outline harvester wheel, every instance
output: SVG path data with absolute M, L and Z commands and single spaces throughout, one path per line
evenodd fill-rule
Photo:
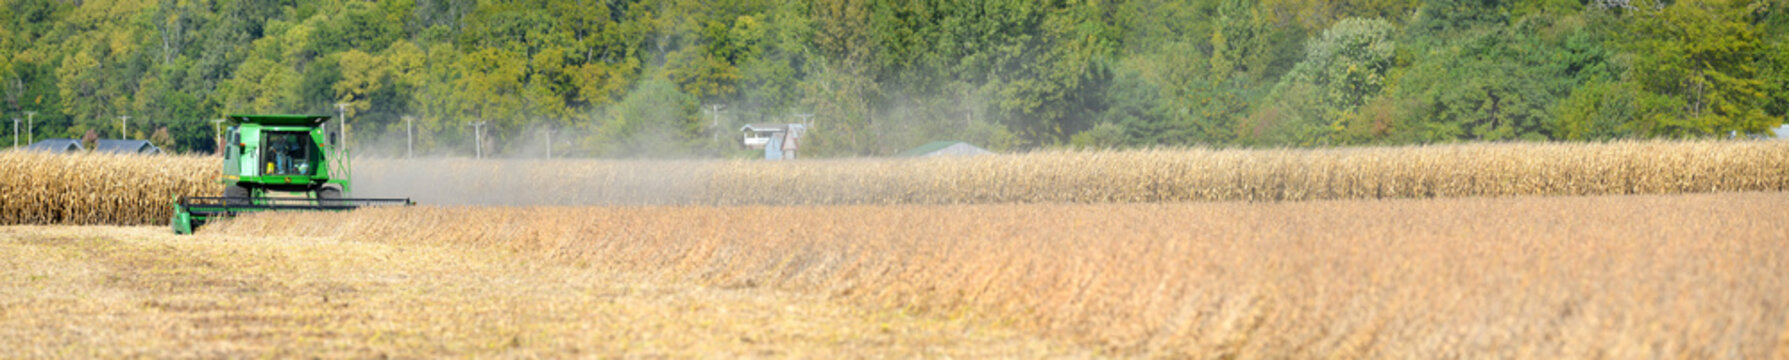
M 249 205 L 247 198 L 251 196 L 248 188 L 237 185 L 226 185 L 223 191 L 223 197 L 226 197 L 225 205 L 230 206 Z
M 329 201 L 333 199 L 339 199 L 342 197 L 340 188 L 329 187 L 325 187 L 316 190 L 316 198 L 319 199 L 319 205 L 323 205 L 327 206 L 338 205 L 338 201 Z

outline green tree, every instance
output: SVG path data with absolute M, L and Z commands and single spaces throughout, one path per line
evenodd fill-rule
M 874 122 L 872 107 L 882 90 L 873 75 L 879 71 L 876 60 L 881 49 L 874 45 L 871 32 L 863 24 L 869 23 L 873 7 L 868 0 L 816 0 L 812 10 L 815 26 L 814 47 L 820 59 L 821 73 L 802 85 L 807 98 L 802 101 L 815 115 L 818 124 L 807 136 L 810 140 L 803 151 L 826 154 L 867 154 L 872 147 L 869 125 Z
M 1608 53 L 1602 46 L 1603 38 L 1592 33 L 1580 18 L 1541 14 L 1525 18 L 1512 27 L 1497 21 L 1477 21 L 1478 26 L 1448 28 L 1417 22 L 1409 37 L 1406 57 L 1412 64 L 1395 72 L 1390 94 L 1394 99 L 1406 99 L 1414 118 L 1373 121 L 1377 130 L 1365 133 L 1354 131 L 1355 135 L 1395 142 L 1416 141 L 1426 142 L 1471 140 L 1492 141 L 1517 139 L 1540 140 L 1548 138 L 1557 104 L 1586 82 L 1609 80 L 1614 76 L 1608 66 Z M 1588 97 L 1579 97 L 1574 104 L 1602 106 L 1616 104 L 1592 100 Z
M 700 138 L 702 122 L 693 115 L 697 104 L 695 96 L 680 92 L 671 81 L 661 78 L 653 78 L 642 82 L 620 101 L 600 114 L 588 147 L 597 150 L 600 155 L 622 157 L 645 157 L 690 156 Z
M 752 44 L 744 62 L 740 65 L 743 77 L 741 85 L 742 105 L 750 110 L 765 113 L 783 114 L 808 111 L 800 108 L 798 101 L 805 96 L 798 85 L 818 70 L 815 49 L 811 46 L 814 35 L 808 6 L 800 2 L 787 2 L 772 9 L 762 25 L 737 27 L 731 37 Z M 748 23 L 743 18 L 739 23 Z
M 371 95 L 379 91 L 385 86 L 384 82 L 390 77 L 389 62 L 382 57 L 366 53 L 356 49 L 351 49 L 336 55 L 340 69 L 341 79 L 333 84 L 331 88 L 336 95 L 336 101 L 348 104 L 345 115 L 352 117 L 371 108 Z
M 1764 112 L 1771 97 L 1765 93 L 1766 82 L 1758 77 L 1757 61 L 1766 44 L 1748 21 L 1751 1 L 1677 1 L 1666 6 L 1655 6 L 1649 1 L 1641 1 L 1638 9 L 1628 15 L 1630 25 L 1622 40 L 1636 54 L 1633 77 L 1640 85 L 1638 128 L 1650 136 L 1689 137 L 1725 135 L 1731 132 L 1758 133 L 1782 121 Z
M 1266 126 L 1276 134 L 1260 140 L 1270 143 L 1292 143 L 1302 145 L 1349 142 L 1355 140 L 1341 137 L 1342 130 L 1350 126 L 1350 121 L 1360 121 L 1355 111 L 1369 100 L 1379 95 L 1387 83 L 1386 76 L 1393 64 L 1395 45 L 1391 37 L 1394 31 L 1391 24 L 1383 20 L 1351 18 L 1342 20 L 1306 45 L 1306 57 L 1291 70 L 1269 96 L 1272 105 L 1284 119 L 1257 118 L 1255 126 Z
M 1554 111 L 1556 118 L 1549 126 L 1554 138 L 1562 140 L 1606 140 L 1631 136 L 1635 130 L 1630 120 L 1634 118 L 1636 110 L 1635 101 L 1638 92 L 1630 82 L 1597 81 L 1578 88 L 1570 96 L 1559 103 L 1558 108 Z
M 526 60 L 519 54 L 512 51 L 498 48 L 485 48 L 464 55 L 454 64 L 450 110 L 451 117 L 470 122 L 484 121 L 489 124 L 483 137 L 495 145 L 488 148 L 499 148 L 505 144 L 504 136 L 520 129 L 525 122 L 523 93 L 526 76 Z M 465 134 L 472 135 L 473 128 L 460 124 Z
M 333 102 L 348 102 L 360 139 L 406 132 L 403 116 L 415 116 L 418 150 L 455 152 L 472 138 L 468 120 L 489 119 L 494 148 L 515 150 L 536 127 L 588 132 L 584 152 L 622 156 L 714 156 L 738 147 L 715 139 L 744 122 L 781 122 L 800 112 L 815 114 L 803 151 L 810 155 L 882 155 L 936 139 L 968 140 L 997 150 L 1073 145 L 1329 145 L 1530 139 L 1590 140 L 1629 137 L 1712 137 L 1773 127 L 1789 109 L 1789 45 L 1789 0 L 1602 1 L 1400 0 L 1129 0 L 1125 1 L 655 0 L 86 0 L 0 0 L 0 112 L 36 111 L 37 135 L 116 134 L 117 116 L 128 115 L 144 130 L 166 126 L 176 151 L 211 147 L 209 120 L 230 112 L 334 112 Z M 719 127 L 702 120 L 698 105 L 726 104 Z

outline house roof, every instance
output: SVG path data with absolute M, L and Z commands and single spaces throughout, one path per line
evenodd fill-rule
M 29 145 L 24 149 L 31 151 L 43 151 L 55 153 L 60 153 L 85 150 L 85 148 L 79 140 L 73 139 L 45 139 Z
M 976 155 L 991 154 L 992 152 L 964 142 L 958 141 L 935 141 L 899 153 L 895 156 L 902 157 L 917 157 L 943 155 Z
M 97 142 L 94 150 L 98 152 L 120 153 L 131 154 L 158 154 L 162 151 L 151 143 L 145 140 L 120 140 L 102 139 Z

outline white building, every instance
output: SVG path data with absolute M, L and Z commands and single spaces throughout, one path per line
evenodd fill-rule
M 742 134 L 742 143 L 748 148 L 756 150 L 764 150 L 766 160 L 796 159 L 799 151 L 800 140 L 806 129 L 806 125 L 798 124 L 747 124 L 741 128 Z

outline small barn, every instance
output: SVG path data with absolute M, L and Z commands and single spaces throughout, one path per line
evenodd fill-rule
M 83 152 L 85 148 L 80 140 L 74 139 L 48 139 L 35 142 L 24 148 L 28 151 L 40 151 L 52 153 L 68 153 Z
M 146 140 L 116 140 L 104 139 L 98 141 L 94 150 L 97 152 L 121 154 L 156 155 L 161 154 L 162 150 Z
M 902 152 L 896 155 L 902 157 L 921 157 L 944 156 L 972 156 L 993 154 L 993 152 L 961 141 L 936 141 L 911 149 Z
M 798 154 L 802 135 L 806 132 L 806 126 L 801 124 L 747 124 L 740 129 L 743 133 L 742 142 L 748 149 L 764 150 L 766 160 L 775 160 L 796 159 Z
M 772 139 L 781 136 L 787 132 L 787 125 L 775 124 L 747 124 L 741 128 L 743 135 L 743 144 L 750 149 L 758 150 L 765 149 Z

